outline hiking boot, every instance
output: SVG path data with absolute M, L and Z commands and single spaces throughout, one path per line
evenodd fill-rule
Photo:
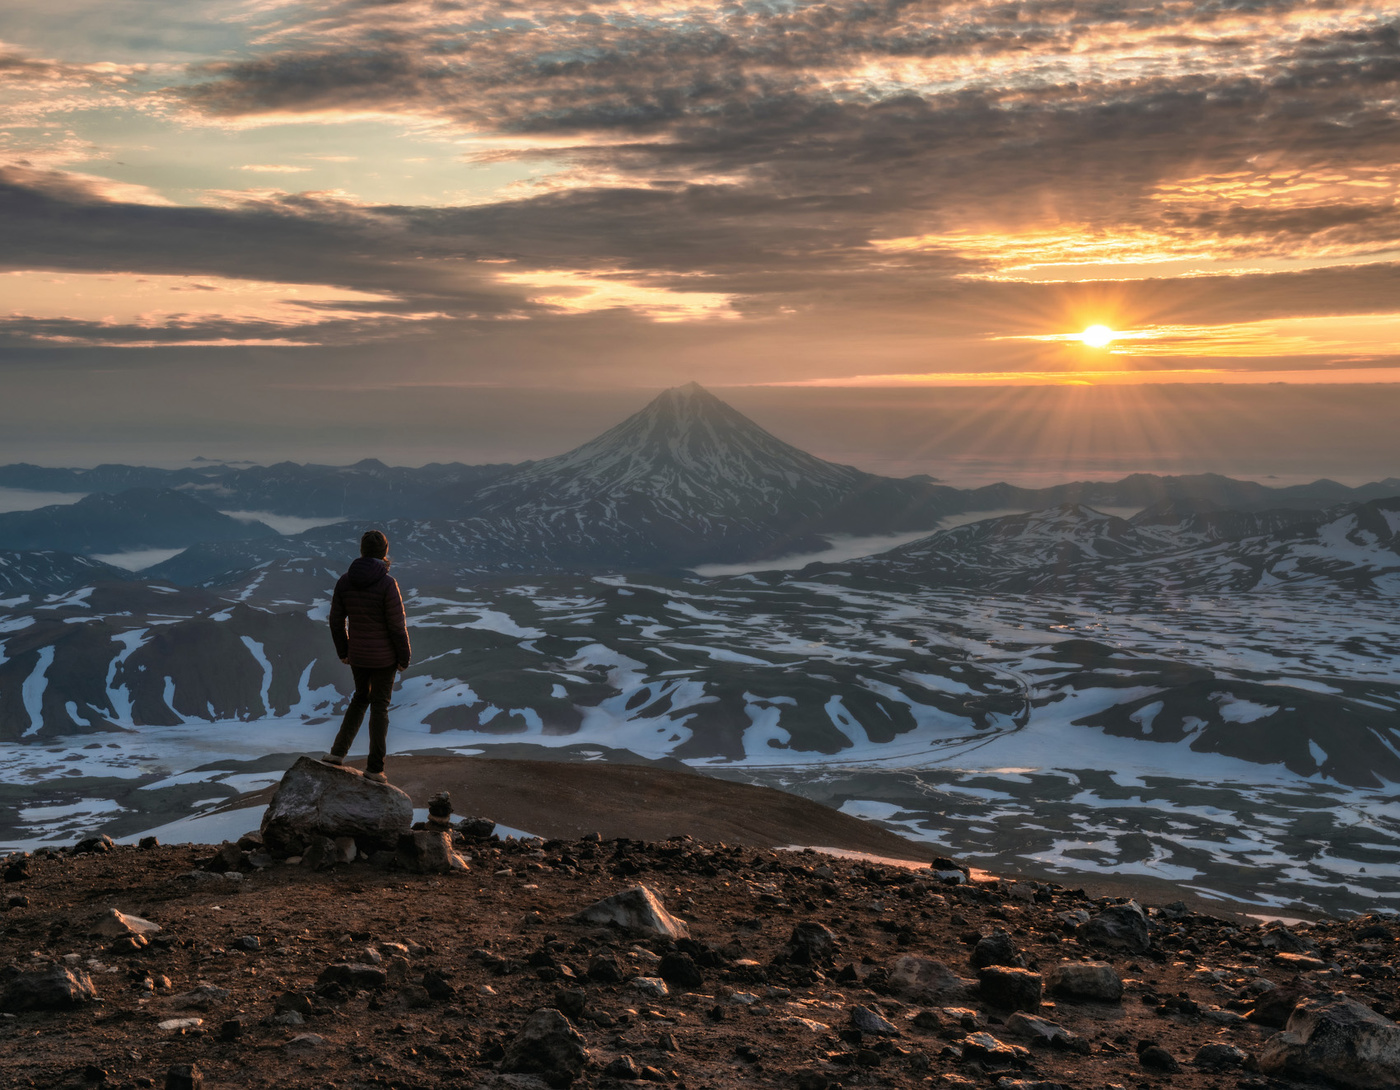
M 320 758 L 321 763 L 338 766 L 343 765 L 343 758 L 329 751 Z
M 387 776 L 382 772 L 364 772 L 364 779 L 378 783 L 388 783 Z

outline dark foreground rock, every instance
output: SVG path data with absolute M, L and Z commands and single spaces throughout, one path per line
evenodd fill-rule
M 1120 1001 L 1124 993 L 1124 984 L 1113 967 L 1103 962 L 1071 962 L 1065 961 L 1053 966 L 1047 972 L 1046 983 L 1051 994 L 1064 998 L 1078 1000 L 1114 1003 Z
M 1151 939 L 1147 951 L 1100 944 L 1079 928 L 1123 903 L 1046 883 L 939 880 L 937 872 L 820 855 L 671 840 L 472 840 L 452 829 L 453 850 L 471 854 L 471 869 L 417 874 L 393 850 L 301 863 L 262 861 L 257 839 L 232 846 L 247 867 L 191 871 L 212 849 L 175 846 L 29 854 L 24 903 L 0 914 L 0 992 L 16 1008 L 0 1014 L 0 1086 L 152 1090 L 182 1066 L 202 1073 L 205 1086 L 227 1090 L 505 1090 L 614 1090 L 650 1082 L 680 1090 L 1098 1090 L 1110 1087 L 1186 1090 L 1369 1090 L 1396 1082 L 1389 1057 L 1400 1001 L 1400 927 L 1390 915 L 1272 929 L 1175 908 L 1142 908 Z M 1040 1012 L 1011 1010 L 1004 1001 L 1030 1002 L 1037 973 L 1046 985 Z M 54 984 L 55 1004 L 17 999 L 41 979 Z M 1026 962 L 978 966 L 978 982 L 960 975 L 985 958 Z
M 588 1059 L 584 1038 L 559 1010 L 545 1008 L 534 1011 L 506 1050 L 499 1069 L 507 1073 L 531 1073 L 541 1075 L 551 1087 L 569 1086 L 583 1068 Z
M 87 973 L 56 963 L 52 963 L 29 971 L 18 971 L 6 982 L 0 995 L 0 1010 L 11 1013 L 33 1010 L 66 1010 L 96 1001 L 97 994 L 92 981 Z
M 576 918 L 582 922 L 615 926 L 625 932 L 671 939 L 686 938 L 689 934 L 686 923 L 670 914 L 653 891 L 644 885 L 638 885 L 598 901 L 578 913 Z
M 394 786 L 370 781 L 352 767 L 328 765 L 303 756 L 285 773 L 262 819 L 261 832 L 265 846 L 276 856 L 299 855 L 309 843 L 319 839 L 354 838 L 362 849 L 396 848 L 400 836 L 411 832 L 413 805 L 408 795 Z
M 1393 1090 L 1400 1085 L 1400 1025 L 1349 998 L 1340 995 L 1305 999 L 1296 1006 L 1283 1032 L 1270 1037 L 1259 1057 L 1260 1069 L 1276 1077 L 1317 1078 L 1358 1090 Z

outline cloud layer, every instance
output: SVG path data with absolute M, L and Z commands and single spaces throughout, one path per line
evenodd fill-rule
M 0 345 L 267 343 L 342 345 L 420 343 L 424 360 L 451 359 L 450 345 L 510 343 L 510 350 L 459 353 L 454 365 L 485 381 L 588 375 L 577 354 L 556 351 L 561 339 L 615 348 L 594 375 L 662 383 L 694 376 L 693 360 L 721 347 L 726 366 L 759 381 L 802 381 L 864 374 L 1103 369 L 1064 336 L 1095 322 L 1143 334 L 1113 343 L 1114 366 L 1150 371 L 1187 362 L 1267 371 L 1396 366 L 1376 323 L 1400 307 L 1400 10 L 1375 5 L 1251 0 L 1180 3 L 967 2 L 557 3 L 263 0 L 199 8 L 207 22 L 187 29 L 192 44 L 237 31 L 236 54 L 178 62 L 168 34 L 145 65 L 125 45 L 107 63 L 83 54 L 56 60 L 20 40 L 0 50 L 0 115 L 8 124 L 0 180 L 4 269 L 243 279 L 286 287 L 267 309 L 97 320 L 56 304 L 39 313 L 0 307 Z M 381 155 L 384 126 L 412 135 L 443 177 L 462 178 L 427 201 L 404 180 L 402 200 L 362 195 L 408 161 Z M 180 143 L 192 133 L 223 141 L 226 183 L 175 190 Z M 132 181 L 117 168 L 130 143 L 99 137 L 105 123 L 166 148 L 165 166 Z M 290 318 L 298 285 L 370 294 L 376 302 Z M 1303 338 L 1261 323 L 1366 315 L 1368 334 Z M 678 374 L 647 354 L 654 348 L 686 361 Z

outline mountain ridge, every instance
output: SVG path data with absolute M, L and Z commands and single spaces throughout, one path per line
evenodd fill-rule
M 1004 483 L 965 491 L 920 477 L 890 478 L 827 461 L 783 441 L 696 383 L 663 391 L 645 406 L 599 436 L 557 456 L 518 465 L 435 464 L 418 469 L 392 468 L 371 457 L 345 468 L 278 463 L 270 467 L 201 466 L 180 472 L 105 465 L 91 471 L 45 470 L 27 465 L 0 467 L 0 485 L 24 480 L 49 488 L 106 482 L 129 483 L 163 473 L 175 489 L 160 493 L 201 503 L 211 529 L 219 518 L 211 504 L 270 511 L 301 501 L 300 515 L 335 511 L 386 528 L 403 560 L 457 567 L 465 573 L 652 570 L 675 571 L 712 563 L 752 563 L 826 549 L 833 535 L 868 536 L 935 530 L 947 516 L 976 510 L 1078 506 L 1144 507 L 1151 511 L 1097 542 L 1063 543 L 1056 565 L 1063 570 L 1090 559 L 1104 559 L 1136 533 L 1147 540 L 1168 531 L 1184 546 L 1303 526 L 1309 513 L 1389 491 L 1392 480 L 1352 489 L 1327 479 L 1280 489 L 1214 474 L 1178 476 L 1133 473 L 1115 482 L 1075 482 L 1028 490 Z M 157 543 L 187 550 L 148 573 L 192 585 L 216 585 L 265 564 L 301 559 L 339 562 L 356 533 L 342 525 L 277 538 L 266 526 L 233 533 L 220 524 L 203 535 L 169 531 Z M 98 491 L 70 507 L 0 515 L 0 529 L 38 527 L 17 546 L 92 554 L 136 548 L 131 535 L 108 533 L 102 542 L 64 529 L 104 503 L 133 503 L 140 489 L 117 493 L 125 502 Z M 973 540 L 969 531 L 949 541 Z

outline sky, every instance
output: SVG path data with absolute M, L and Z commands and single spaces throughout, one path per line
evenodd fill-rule
M 1288 0 L 752 3 L 571 0 L 8 0 L 0 19 L 0 457 L 89 462 L 128 448 L 170 458 L 346 450 L 425 460 L 459 444 L 465 461 L 537 457 L 659 388 L 696 380 L 767 409 L 828 455 L 933 473 L 950 458 L 982 458 L 987 440 L 951 447 L 971 414 L 1031 458 L 1085 406 L 1120 406 L 1114 443 L 1056 439 L 1056 466 L 1092 455 L 1105 465 L 1305 462 L 1367 477 L 1400 471 L 1390 425 L 1400 355 L 1400 6 Z M 1318 422 L 1331 442 L 1293 443 L 1294 428 Z

